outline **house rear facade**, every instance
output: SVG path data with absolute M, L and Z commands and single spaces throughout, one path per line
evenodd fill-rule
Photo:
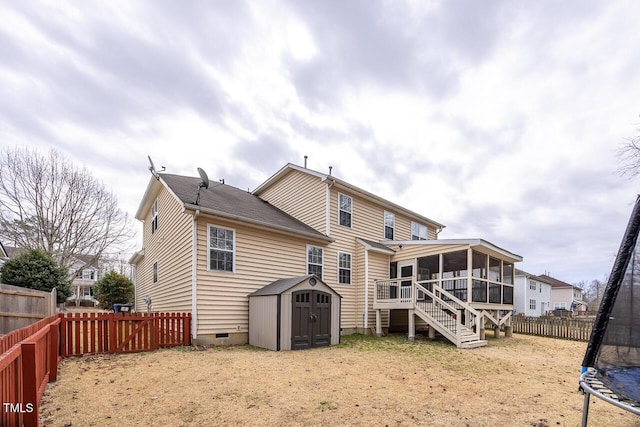
M 341 296 L 340 333 L 383 333 L 389 330 L 406 330 L 411 339 L 421 326 L 431 333 L 453 331 L 448 338 L 460 345 L 466 329 L 476 331 L 475 342 L 487 321 L 497 327 L 508 323 L 508 314 L 513 308 L 514 264 L 522 258 L 482 239 L 437 240 L 443 224 L 393 203 L 332 176 L 288 163 L 251 193 L 220 183 L 213 183 L 207 188 L 201 187 L 200 179 L 161 173 L 152 176 L 136 215 L 144 223 L 143 246 L 130 260 L 135 272 L 136 310 L 146 310 L 145 297 L 154 311 L 192 312 L 194 340 L 206 344 L 247 343 L 249 331 L 249 295 L 277 280 L 314 274 Z M 448 313 L 447 318 L 438 320 L 440 313 Z

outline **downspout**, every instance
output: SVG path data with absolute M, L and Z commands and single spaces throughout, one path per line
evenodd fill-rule
M 192 319 L 191 332 L 193 341 L 197 338 L 197 218 L 200 212 L 201 211 L 197 210 L 193 213 L 192 232 L 192 306 L 191 310 L 192 314 Z
M 330 236 L 330 225 L 331 219 L 330 214 L 331 216 L 330 207 L 330 188 L 335 184 L 335 180 L 328 180 L 327 178 L 326 197 L 326 210 L 325 217 L 326 225 L 325 227 L 327 236 Z
M 363 326 L 364 330 L 363 333 L 365 333 L 368 325 L 368 315 L 369 293 L 369 282 L 368 259 L 368 249 L 365 248 L 365 302 L 364 313 Z

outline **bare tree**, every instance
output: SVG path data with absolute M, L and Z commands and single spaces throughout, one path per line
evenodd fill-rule
M 640 173 L 640 136 L 638 136 L 631 138 L 627 138 L 625 143 L 617 150 L 618 164 L 618 171 L 623 177 L 627 177 L 630 179 L 636 178 Z M 640 127 L 636 131 L 640 134 Z
M 118 206 L 116 196 L 105 189 L 104 184 L 94 178 L 86 168 L 79 169 L 57 151 L 51 150 L 45 155 L 33 149 L 17 147 L 0 152 L 0 238 L 21 248 L 42 249 L 56 258 L 61 265 L 69 267 L 75 255 L 93 256 L 97 261 L 106 249 L 125 245 L 133 236 L 132 220 Z

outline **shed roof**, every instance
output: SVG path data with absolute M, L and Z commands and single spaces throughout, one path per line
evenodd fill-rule
M 315 277 L 317 281 L 323 284 L 333 291 L 336 295 L 341 296 L 336 292 L 328 285 L 315 275 L 313 274 L 307 275 L 298 277 L 288 278 L 279 279 L 252 293 L 248 296 L 255 296 L 278 295 L 288 290 L 312 277 Z

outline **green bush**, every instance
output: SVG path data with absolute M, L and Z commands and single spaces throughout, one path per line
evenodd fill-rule
M 97 282 L 95 286 L 95 294 L 101 308 L 109 310 L 113 310 L 113 304 L 118 303 L 126 304 L 133 303 L 134 295 L 134 284 L 126 277 L 112 270 Z
M 50 292 L 53 288 L 57 288 L 57 302 L 62 304 L 72 293 L 68 269 L 59 265 L 52 257 L 42 250 L 35 249 L 24 252 L 17 256 L 6 261 L 4 265 L 0 268 L 0 282 L 10 285 L 23 287 Z

